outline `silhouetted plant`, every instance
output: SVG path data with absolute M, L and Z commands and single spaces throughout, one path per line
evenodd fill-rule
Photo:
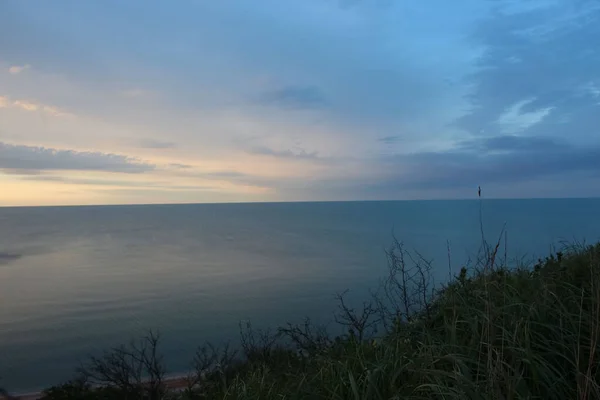
M 229 343 L 220 348 L 208 343 L 207 343 L 197 349 L 192 365 L 194 370 L 192 374 L 188 379 L 188 387 L 191 391 L 194 387 L 213 384 L 219 384 L 226 389 L 228 382 L 232 375 L 236 373 L 236 366 L 240 365 L 240 361 L 237 357 L 238 352 L 231 349 Z
M 240 331 L 240 338 L 242 351 L 249 362 L 263 362 L 269 359 L 279 339 L 279 334 L 276 332 L 274 333 L 269 330 L 254 329 L 250 322 L 239 323 Z
M 7 390 L 2 387 L 0 387 L 0 398 L 3 398 L 9 400 L 16 400 L 16 398 L 10 395 Z
M 305 318 L 303 324 L 292 324 L 288 323 L 286 327 L 280 327 L 279 332 L 282 337 L 290 339 L 292 343 L 296 348 L 301 356 L 315 356 L 324 352 L 331 347 L 332 343 L 333 343 L 328 334 L 327 329 L 323 326 L 316 326 L 312 324 L 309 318 Z
M 388 274 L 381 284 L 378 292 L 374 294 L 374 304 L 370 303 L 380 314 L 378 321 L 385 327 L 388 332 L 394 330 L 400 324 L 409 323 L 422 313 L 429 313 L 431 303 L 435 295 L 435 287 L 431 271 L 431 262 L 416 251 L 412 253 L 408 251 L 403 243 L 394 236 L 392 245 L 386 252 L 388 263 Z
M 380 315 L 380 311 L 373 300 L 363 302 L 361 309 L 357 311 L 353 308 L 347 305 L 344 297 L 348 291 L 346 291 L 336 296 L 338 303 L 338 312 L 334 318 L 335 322 L 347 329 L 349 338 L 362 342 L 364 339 L 373 337 L 377 331 L 377 327 L 381 319 Z
M 120 346 L 104 353 L 101 357 L 90 356 L 88 363 L 79 368 L 78 373 L 85 382 L 92 385 L 119 389 L 123 395 L 133 398 L 147 398 L 151 400 L 158 400 L 163 398 L 165 391 L 164 379 L 166 371 L 162 356 L 158 352 L 160 337 L 158 333 L 150 331 L 147 335 L 137 341 L 133 341 L 127 346 Z

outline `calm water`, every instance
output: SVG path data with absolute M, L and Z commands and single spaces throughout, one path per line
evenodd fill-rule
M 335 307 L 332 295 L 348 288 L 356 299 L 366 296 L 367 289 L 374 287 L 386 268 L 384 249 L 390 244 L 392 233 L 433 260 L 440 276 L 448 275 L 446 240 L 451 242 L 453 263 L 456 269 L 479 244 L 479 203 L 475 201 L 425 201 L 421 202 L 367 202 L 97 207 L 0 209 L 0 383 L 14 391 L 36 390 L 68 378 L 82 357 L 125 341 L 149 328 L 160 329 L 164 339 L 162 348 L 171 372 L 186 371 L 195 348 L 205 340 L 218 342 L 237 339 L 238 321 L 250 319 L 256 327 L 272 327 L 310 315 L 315 320 L 328 322 Z M 503 224 L 507 223 L 509 256 L 541 256 L 563 240 L 584 239 L 591 243 L 600 239 L 600 199 L 580 200 L 511 200 L 482 202 L 487 235 L 496 237 Z

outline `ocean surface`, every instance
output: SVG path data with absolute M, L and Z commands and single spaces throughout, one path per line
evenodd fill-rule
M 237 343 L 239 322 L 250 320 L 255 328 L 266 328 L 303 320 L 304 315 L 323 323 L 330 321 L 336 306 L 334 294 L 350 288 L 350 300 L 364 299 L 386 273 L 385 249 L 391 244 L 392 232 L 410 248 L 414 248 L 433 261 L 434 271 L 441 280 L 448 275 L 448 241 L 452 268 L 456 270 L 477 251 L 480 240 L 480 205 L 487 238 L 494 242 L 505 224 L 509 259 L 533 260 L 566 242 L 581 241 L 594 242 L 600 239 L 600 199 L 570 199 L 566 200 L 512 200 L 302 203 L 231 204 L 38 208 L 0 208 L 0 385 L 14 391 L 34 391 L 70 378 L 82 359 L 112 346 L 124 343 L 150 329 L 158 329 L 162 336 L 162 348 L 170 373 L 187 372 L 196 347 L 206 341 Z

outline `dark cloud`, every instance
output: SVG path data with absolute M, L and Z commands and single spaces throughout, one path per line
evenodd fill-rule
M 23 257 L 23 255 L 21 254 L 16 253 L 0 252 L 0 265 L 8 264 L 9 263 L 17 260 Z
M 469 83 L 474 88 L 469 98 L 472 104 L 472 111 L 455 122 L 457 126 L 475 135 L 489 135 L 496 136 L 502 134 L 502 125 L 497 123 L 500 116 L 516 104 L 528 100 L 521 109 L 520 113 L 528 113 L 551 108 L 551 112 L 540 122 L 523 127 L 522 131 L 531 136 L 572 137 L 600 137 L 598 130 L 600 125 L 600 98 L 594 88 L 600 84 L 600 55 L 597 44 L 600 33 L 600 8 L 596 1 L 562 1 L 552 5 L 519 12 L 496 12 L 473 32 L 470 40 L 486 49 L 478 62 L 478 71 L 467 78 Z M 506 3 L 497 1 L 498 6 Z
M 189 169 L 194 167 L 192 166 L 187 164 L 175 163 L 171 163 L 167 165 L 169 166 L 168 167 L 176 169 Z
M 177 147 L 176 143 L 168 141 L 163 141 L 152 139 L 141 139 L 138 144 L 140 145 L 138 146 L 142 148 L 155 149 L 171 149 Z
M 12 172 L 23 171 L 25 175 L 28 171 L 67 170 L 77 170 L 100 171 L 127 173 L 141 173 L 154 170 L 155 166 L 127 156 L 96 152 L 82 152 L 71 150 L 59 150 L 50 148 L 18 145 L 14 145 L 0 142 L 0 169 Z
M 403 174 L 382 174 L 376 178 L 322 180 L 306 182 L 277 182 L 273 187 L 289 200 L 306 199 L 348 200 L 409 199 L 444 198 L 476 198 L 477 187 L 481 186 L 492 197 L 556 197 L 600 197 L 600 188 L 595 184 L 600 178 L 600 166 L 596 160 L 600 153 L 600 148 L 589 152 L 573 151 L 561 158 L 555 155 L 546 159 L 541 163 L 531 159 L 507 157 L 499 157 L 493 160 L 484 160 L 468 154 L 454 155 L 427 154 L 415 155 L 409 160 L 397 161 L 388 163 L 390 169 L 403 169 Z M 570 169 L 556 168 L 549 170 L 542 169 L 560 163 L 568 163 L 579 159 L 584 158 Z M 526 170 L 527 174 L 520 174 L 520 170 Z M 451 159 L 443 163 L 442 159 Z
M 558 150 L 563 148 L 568 144 L 559 142 L 551 138 L 545 137 L 531 137 L 512 135 L 501 135 L 503 136 L 487 137 L 476 140 L 465 141 L 459 144 L 462 149 L 483 152 L 505 151 L 520 152 L 544 152 Z
M 381 195 L 401 195 L 408 191 L 452 191 L 486 185 L 498 185 L 506 189 L 530 182 L 543 182 L 543 186 L 560 186 L 568 184 L 573 189 L 579 181 L 583 191 L 591 179 L 600 177 L 600 51 L 596 48 L 600 34 L 600 7 L 597 2 L 587 1 L 560 2 L 555 5 L 508 12 L 502 10 L 507 2 L 497 0 L 498 9 L 490 18 L 482 22 L 471 37 L 472 41 L 485 49 L 477 63 L 479 69 L 466 79 L 472 90 L 468 96 L 472 108 L 453 125 L 469 133 L 471 139 L 458 142 L 453 150 L 441 152 L 426 152 L 383 158 L 374 161 L 383 171 L 378 179 L 360 184 L 348 183 L 347 187 L 366 193 L 377 193 Z M 389 143 L 396 139 L 392 136 L 379 141 Z
M 500 146 L 488 146 L 495 140 L 482 139 L 481 145 L 474 148 L 487 150 L 480 152 L 472 149 L 437 153 L 420 153 L 404 156 L 398 156 L 387 161 L 388 167 L 414 172 L 383 181 L 383 185 L 416 189 L 442 189 L 466 187 L 496 183 L 513 183 L 533 180 L 568 174 L 589 176 L 600 175 L 600 146 L 592 147 L 577 147 L 543 141 L 543 147 L 530 146 L 529 140 L 525 139 L 522 144 L 512 138 L 509 147 L 499 138 Z M 492 153 L 497 150 L 507 150 L 500 153 Z
M 259 101 L 264 104 L 269 105 L 273 105 L 286 108 L 299 109 L 306 109 L 321 108 L 328 105 L 327 100 L 319 88 L 312 86 L 287 86 L 279 89 L 266 92 L 261 95 Z

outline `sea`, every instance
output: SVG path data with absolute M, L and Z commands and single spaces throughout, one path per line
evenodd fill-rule
M 255 329 L 266 330 L 305 319 L 331 326 L 337 306 L 335 295 L 346 291 L 350 302 L 366 300 L 385 275 L 387 266 L 386 253 L 394 237 L 430 261 L 437 281 L 441 283 L 476 255 L 483 236 L 491 243 L 502 237 L 502 254 L 515 263 L 528 263 L 570 244 L 600 241 L 600 199 L 483 200 L 280 203 L 0 208 L 0 386 L 14 392 L 33 392 L 69 379 L 86 358 L 154 330 L 161 333 L 161 351 L 170 374 L 186 374 L 197 347 L 205 343 L 239 343 L 239 326 L 250 322 Z

